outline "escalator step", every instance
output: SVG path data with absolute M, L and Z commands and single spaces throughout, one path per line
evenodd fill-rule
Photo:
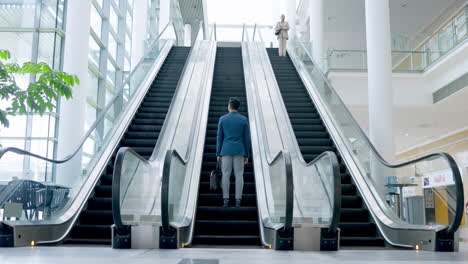
M 206 136 L 205 141 L 202 169 L 200 180 L 197 209 L 193 243 L 208 245 L 260 245 L 258 214 L 256 204 L 256 197 L 255 178 L 251 161 L 244 167 L 244 185 L 242 201 L 242 206 L 238 208 L 230 206 L 226 208 L 222 207 L 223 202 L 221 190 L 213 191 L 209 189 L 210 173 L 216 166 L 216 140 L 218 123 L 221 116 L 227 114 L 227 105 L 230 97 L 237 97 L 241 102 L 240 114 L 248 116 L 245 86 L 242 63 L 241 48 L 218 48 L 216 57 Z M 230 194 L 230 202 L 234 203 L 234 194 L 235 188 L 234 177 L 231 177 Z
M 369 221 L 369 213 L 367 209 L 357 208 L 343 208 L 341 209 L 340 220 L 342 222 L 365 222 Z
M 254 206 L 250 207 L 246 206 L 238 207 L 230 207 L 224 208 L 219 205 L 211 206 L 206 206 L 198 205 L 197 210 L 197 214 L 196 221 L 203 220 L 224 220 L 228 219 L 233 220 L 258 220 L 257 212 L 257 208 Z
M 111 227 L 107 225 L 78 225 L 73 229 L 72 234 L 72 236 L 77 239 L 89 238 L 92 239 L 106 239 L 110 240 L 111 238 Z
M 109 227 L 113 224 L 112 211 L 110 210 L 106 211 L 102 210 L 98 211 L 94 211 L 84 210 L 80 216 L 80 224 L 83 225 L 108 225 Z
M 198 204 L 201 206 L 221 206 L 223 203 L 223 198 L 221 193 L 200 193 L 198 199 Z M 254 194 L 243 193 L 242 201 L 242 205 L 245 206 L 256 206 L 256 195 Z M 230 194 L 230 200 L 234 202 L 234 194 Z M 231 193 L 233 193 L 234 189 L 231 189 Z
M 364 205 L 358 191 L 355 186 L 348 171 L 332 141 L 324 124 L 311 99 L 307 90 L 289 57 L 283 58 L 278 57 L 278 49 L 267 49 L 273 70 L 296 137 L 305 162 L 310 162 L 324 151 L 334 151 L 337 155 L 340 166 L 342 189 L 342 212 L 340 217 L 341 239 L 341 245 L 366 245 L 383 246 L 382 239 L 378 236 L 376 226 L 371 222 L 371 218 L 367 209 L 363 208 Z
M 258 221 L 254 220 L 200 220 L 196 222 L 195 228 L 198 233 L 206 235 L 234 236 L 239 235 L 259 235 Z
M 87 210 L 93 211 L 100 210 L 111 211 L 112 209 L 112 198 L 104 197 L 93 197 L 88 201 L 88 205 Z
M 224 236 L 204 235 L 194 235 L 193 243 L 195 244 L 214 245 L 260 245 L 260 237 L 258 236 Z
M 191 48 L 183 47 L 173 47 L 167 57 L 140 106 L 131 123 L 119 144 L 120 147 L 125 146 L 133 148 L 137 153 L 146 158 L 150 157 L 154 149 L 158 137 L 178 83 L 185 63 Z M 84 244 L 107 245 L 111 245 L 111 231 L 110 227 L 113 223 L 112 212 L 112 181 L 114 161 L 119 148 L 117 148 L 101 176 L 100 180 L 94 189 L 94 194 L 89 198 L 86 206 L 79 216 L 77 223 L 73 228 L 68 238 L 63 242 L 67 244 Z

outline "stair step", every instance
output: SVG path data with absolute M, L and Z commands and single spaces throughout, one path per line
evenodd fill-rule
M 145 97 L 129 127 L 118 147 L 116 151 L 123 146 L 131 147 L 138 153 L 144 157 L 148 158 L 152 153 L 170 105 L 190 49 L 185 47 L 173 47 L 167 57 Z M 111 161 L 107 164 L 98 184 L 94 189 L 94 193 L 88 201 L 86 210 L 82 211 L 77 222 L 79 224 L 74 226 L 69 236 L 65 241 L 66 244 L 82 244 L 111 245 L 110 237 L 111 233 L 110 227 L 113 223 L 112 212 L 112 186 L 113 168 L 116 152 L 114 152 Z

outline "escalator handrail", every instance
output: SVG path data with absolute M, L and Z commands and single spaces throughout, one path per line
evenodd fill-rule
M 382 164 L 390 168 L 394 169 L 417 163 L 424 160 L 429 160 L 440 157 L 446 160 L 449 166 L 455 181 L 457 202 L 455 215 L 448 229 L 445 231 L 447 235 L 453 235 L 458 229 L 461 224 L 464 210 L 464 201 L 463 184 L 460 171 L 454 159 L 450 154 L 443 152 L 438 152 L 429 154 L 416 159 L 396 164 L 392 164 L 386 161 L 372 143 L 366 134 L 362 129 L 340 97 L 328 80 L 311 55 L 309 50 L 305 48 L 302 42 L 298 41 L 297 42 L 302 48 L 315 66 L 315 68 L 320 75 L 322 79 L 339 101 L 338 103 L 343 106 L 348 117 L 351 121 L 354 127 L 357 128 L 358 132 L 375 155 Z
M 164 161 L 163 170 L 161 185 L 161 216 L 162 232 L 167 233 L 171 232 L 172 228 L 170 225 L 169 216 L 169 192 L 170 176 L 171 172 L 170 170 L 173 157 L 177 158 L 183 165 L 187 165 L 188 161 L 188 158 L 184 159 L 176 149 L 167 150 Z
M 159 148 L 159 140 L 158 140 L 151 156 L 149 159 L 142 157 L 134 150 L 130 147 L 121 147 L 118 151 L 115 162 L 114 167 L 113 179 L 112 186 L 112 208 L 118 208 L 118 210 L 112 213 L 115 223 L 117 230 L 125 228 L 125 226 L 121 220 L 120 203 L 120 192 L 121 194 L 120 185 L 121 175 L 123 163 L 123 158 L 128 150 L 136 157 L 143 162 L 148 165 L 154 158 L 155 151 Z M 181 83 L 183 78 L 179 78 L 172 100 L 167 113 L 170 113 L 173 107 L 173 103 L 175 99 Z M 165 119 L 162 126 L 162 130 L 160 131 L 160 135 L 165 134 L 166 128 L 166 123 L 167 119 Z M 181 72 L 181 77 L 186 70 L 187 66 L 187 61 L 186 61 Z M 165 29 L 171 24 L 175 27 L 170 20 L 169 22 L 161 33 L 160 36 L 161 36 Z M 192 52 L 192 48 L 187 57 L 189 59 Z
M 333 174 L 333 208 L 331 221 L 328 230 L 329 233 L 336 233 L 340 219 L 341 209 L 342 190 L 341 187 L 341 176 L 339 163 L 335 152 L 329 151 L 325 151 L 309 163 L 307 163 L 312 165 L 317 163 L 323 158 L 328 156 L 331 162 Z M 330 195 L 327 191 L 327 188 L 324 189 L 330 201 Z M 324 184 L 322 180 L 322 184 Z
M 290 231 L 292 228 L 294 208 L 294 184 L 292 164 L 290 153 L 286 149 L 282 149 L 275 155 L 271 158 L 271 153 L 267 151 L 266 163 L 270 166 L 274 164 L 281 156 L 285 164 L 286 188 L 286 200 L 285 217 L 285 221 L 283 227 L 283 231 Z M 259 114 L 259 118 L 261 119 L 259 130 L 266 131 L 264 118 L 263 114 Z M 249 66 L 251 70 L 252 68 L 250 60 L 247 60 Z M 253 89 L 255 90 L 254 95 L 258 97 L 257 89 Z M 251 78 L 256 80 L 256 77 L 254 73 Z M 255 80 L 252 85 L 256 86 L 258 85 Z M 267 139 L 263 137 L 262 140 L 264 141 Z M 246 89 L 248 86 L 246 84 Z M 269 157 L 271 160 L 268 160 Z M 255 107 L 258 105 L 254 105 Z M 263 240 L 263 234 L 262 237 Z
M 116 100 L 122 96 L 124 87 L 128 83 L 138 67 L 145 59 L 147 54 L 151 53 L 151 47 L 140 60 L 129 75 L 126 80 L 116 92 L 109 102 L 99 114 L 96 119 L 87 131 L 83 136 L 80 142 L 74 151 L 62 159 L 51 159 L 44 156 L 27 151 L 26 150 L 14 147 L 9 147 L 0 149 L 0 159 L 7 153 L 14 153 L 20 155 L 33 157 L 41 160 L 56 164 L 60 164 L 65 163 L 73 158 L 82 148 L 86 141 L 91 135 L 92 133 L 105 117 L 108 111 L 113 105 Z M 171 21 L 169 21 L 158 36 L 153 42 L 152 47 L 159 41 L 161 37 L 165 32 L 167 28 L 171 25 Z
M 187 165 L 191 157 L 191 152 L 194 144 L 190 144 L 187 151 L 186 157 L 184 158 L 175 147 L 166 151 L 166 154 L 164 159 L 163 170 L 161 181 L 161 218 L 162 232 L 168 234 L 174 230 L 170 225 L 169 212 L 169 193 L 170 191 L 169 184 L 171 172 L 170 168 L 172 161 L 172 157 L 174 156 L 185 166 Z M 195 134 L 195 129 L 191 129 L 190 137 L 190 141 L 192 142 Z M 199 93 L 198 98 L 199 102 L 203 98 L 203 94 Z M 202 77 L 207 81 L 208 75 Z M 195 127 L 195 122 L 192 122 L 192 127 Z M 199 30 L 203 30 L 201 26 Z M 203 24 L 201 20 L 200 25 Z M 189 231 L 192 233 L 193 229 Z M 193 119 L 197 121 L 197 118 Z
M 115 159 L 115 164 L 113 173 L 112 190 L 112 216 L 117 230 L 122 229 L 126 226 L 123 223 L 121 218 L 120 203 L 120 196 L 121 190 L 120 186 L 123 163 L 125 156 L 129 153 L 140 160 L 142 162 L 146 164 L 150 164 L 146 159 L 142 157 L 136 152 L 132 148 L 126 147 L 121 147 L 118 152 Z M 134 173 L 132 179 L 135 175 Z
M 285 215 L 284 230 L 291 230 L 293 221 L 294 201 L 294 186 L 293 173 L 291 157 L 287 150 L 281 150 L 276 154 L 272 160 L 267 162 L 269 166 L 273 165 L 276 161 L 282 158 L 285 165 L 285 171 L 284 171 L 286 179 L 286 202 Z
M 336 232 L 338 225 L 341 212 L 341 177 L 338 160 L 334 152 L 326 151 L 321 154 L 313 160 L 307 163 L 306 164 L 302 158 L 302 163 L 306 166 L 313 166 L 326 156 L 328 156 L 330 160 L 332 168 L 332 175 L 334 183 L 333 188 L 334 193 L 333 196 L 333 205 L 332 217 L 328 228 L 328 232 Z M 283 150 L 277 153 L 271 161 L 267 161 L 268 165 L 272 165 L 283 153 L 287 155 L 286 162 L 287 182 L 290 180 L 290 183 L 287 183 L 287 201 L 285 228 L 291 228 L 293 220 L 294 198 L 294 186 L 292 168 L 292 164 L 289 151 Z M 261 128 L 266 132 L 264 117 L 263 115 L 258 115 L 262 120 Z M 292 136 L 295 134 L 291 126 L 287 127 Z M 323 178 L 320 182 L 324 185 Z M 329 200 L 331 200 L 329 194 L 327 193 Z M 298 150 L 298 145 L 296 141 L 296 146 Z M 300 149 L 297 153 L 301 154 Z M 255 79 L 255 76 L 251 77 Z M 257 96 L 260 96 L 256 93 Z

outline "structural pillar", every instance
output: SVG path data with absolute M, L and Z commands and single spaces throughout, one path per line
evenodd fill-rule
M 324 58 L 324 49 L 323 45 L 324 39 L 324 27 L 323 20 L 324 22 L 323 16 L 324 12 L 323 5 L 323 0 L 309 0 L 309 22 L 310 36 L 310 40 L 312 44 L 312 55 L 319 67 L 323 70 Z
M 85 119 L 86 99 L 88 83 L 88 61 L 91 0 L 69 0 L 67 4 L 67 15 L 66 22 L 63 65 L 63 70 L 71 74 L 77 75 L 80 80 L 80 85 L 73 87 L 73 99 L 67 100 L 62 98 L 60 106 L 60 114 L 58 135 L 57 158 L 62 159 L 73 152 L 82 138 L 85 132 Z M 81 170 L 81 153 L 78 153 L 73 160 L 58 166 L 55 182 L 67 186 L 72 187 L 76 181 L 80 181 Z
M 393 162 L 395 152 L 393 130 L 394 126 L 393 107 L 392 72 L 391 47 L 390 15 L 389 4 L 389 0 L 366 0 L 365 3 L 368 70 L 368 88 L 369 110 L 369 131 L 370 139 L 376 148 L 387 161 Z M 380 166 L 375 157 L 371 157 L 371 168 L 375 183 L 379 193 L 384 194 L 385 177 L 391 176 L 392 171 Z
M 287 0 L 287 7 L 286 5 L 287 12 L 286 17 L 286 21 L 288 21 L 290 27 L 289 34 L 289 39 L 291 39 L 295 37 L 295 30 L 296 22 L 295 24 L 296 14 L 296 0 Z
M 132 44 L 131 64 L 133 69 L 144 55 L 146 50 L 146 43 L 148 31 L 148 1 L 135 1 L 133 11 L 134 9 L 133 21 Z

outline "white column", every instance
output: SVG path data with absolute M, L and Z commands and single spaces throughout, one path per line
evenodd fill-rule
M 184 29 L 184 46 L 191 46 L 191 25 L 189 24 L 185 24 Z
M 367 53 L 368 67 L 368 84 L 369 114 L 369 131 L 370 139 L 377 149 L 387 161 L 393 162 L 394 158 L 394 132 L 392 76 L 391 45 L 390 17 L 389 6 L 389 0 L 366 0 L 365 4 L 366 24 Z M 390 176 L 391 171 L 386 171 L 378 168 L 374 159 L 373 171 L 374 179 L 381 194 L 383 193 L 383 187 L 386 176 Z
M 295 24 L 296 12 L 296 0 L 287 0 L 287 7 L 286 5 L 287 12 L 286 17 L 286 21 L 288 21 L 290 27 L 289 34 L 289 39 L 294 38 L 295 34 L 295 30 L 296 22 Z
M 66 21 L 63 69 L 66 72 L 77 75 L 80 80 L 80 85 L 73 87 L 73 98 L 69 100 L 62 99 L 60 107 L 60 117 L 59 124 L 57 157 L 61 159 L 73 152 L 82 138 L 85 131 L 85 118 L 86 98 L 88 83 L 88 64 L 89 42 L 90 16 L 91 0 L 69 0 L 67 6 L 67 16 Z M 56 182 L 71 187 L 75 181 L 80 180 L 77 176 L 81 175 L 81 155 L 79 152 L 76 158 L 64 165 L 60 165 L 57 171 Z
M 137 65 L 138 62 L 144 54 L 146 50 L 145 44 L 146 42 L 148 30 L 148 1 L 140 1 L 134 1 L 134 7 L 132 39 L 132 49 L 131 60 L 132 68 Z
M 310 17 L 309 22 L 310 36 L 310 40 L 312 43 L 312 51 L 314 59 L 319 65 L 323 70 L 324 56 L 324 46 L 323 48 L 324 35 L 323 12 L 324 14 L 323 5 L 323 0 L 309 0 L 309 13 Z

